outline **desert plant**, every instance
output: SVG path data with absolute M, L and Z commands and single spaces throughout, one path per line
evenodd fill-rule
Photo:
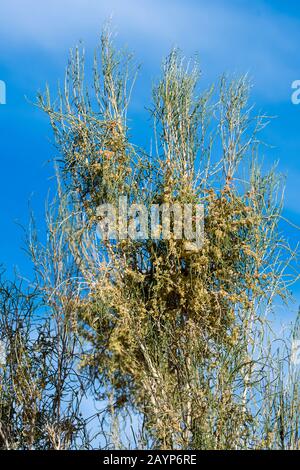
M 68 331 L 68 342 L 76 338 L 76 345 L 70 352 L 71 356 L 80 350 L 81 370 L 97 399 L 104 401 L 105 416 L 110 419 L 105 445 L 121 447 L 129 417 L 135 422 L 133 446 L 178 449 L 298 448 L 299 401 L 297 383 L 293 379 L 292 394 L 288 396 L 282 392 L 282 374 L 286 371 L 270 358 L 273 353 L 267 343 L 269 332 L 266 318 L 276 299 L 288 300 L 288 288 L 295 279 L 291 267 L 296 256 L 278 230 L 282 207 L 282 181 L 274 169 L 264 174 L 259 163 L 260 147 L 259 133 L 267 122 L 266 116 L 255 116 L 249 104 L 249 84 L 246 77 L 230 80 L 223 76 L 218 86 L 202 92 L 198 64 L 187 64 L 178 50 L 173 50 L 163 63 L 162 76 L 153 90 L 152 115 L 155 152 L 149 153 L 130 142 L 127 114 L 136 72 L 131 56 L 115 50 L 110 32 L 105 31 L 101 37 L 100 59 L 95 55 L 92 93 L 85 85 L 84 53 L 77 48 L 71 56 L 63 89 L 59 93 L 59 100 L 52 103 L 49 90 L 39 97 L 38 105 L 49 115 L 60 156 L 57 218 L 48 218 L 48 245 L 45 251 L 33 237 L 30 241 L 30 249 L 39 273 L 39 285 L 63 335 Z M 158 236 L 134 240 L 129 237 L 113 240 L 99 238 L 96 229 L 101 220 L 98 209 L 101 204 L 118 204 L 121 197 L 126 197 L 129 204 L 142 204 L 147 207 L 203 204 L 205 235 L 202 247 L 191 245 L 186 236 L 179 240 L 172 229 L 168 240 Z M 139 223 L 137 214 L 126 220 L 125 226 Z M 59 416 L 61 407 L 57 404 L 54 416 Z M 173 212 L 170 216 L 173 227 L 176 216 Z M 64 375 L 59 374 L 58 380 L 64 382 Z
M 0 378 L 0 444 L 2 449 L 66 449 L 78 446 L 80 436 L 81 445 L 85 444 L 86 431 L 84 418 L 80 414 L 79 407 L 83 393 L 80 387 L 79 375 L 76 369 L 76 353 L 74 335 L 69 332 L 67 325 L 62 316 L 58 320 L 43 307 L 41 293 L 35 289 L 25 288 L 20 281 L 8 282 L 1 278 L 0 291 L 0 307 L 1 311 L 0 332 L 2 351 Z

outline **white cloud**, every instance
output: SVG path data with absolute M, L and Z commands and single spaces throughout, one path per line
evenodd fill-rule
M 250 72 L 258 89 L 266 98 L 277 99 L 289 99 L 290 84 L 292 80 L 299 78 L 296 60 L 297 47 L 295 38 L 299 35 L 299 22 L 270 10 L 265 9 L 247 6 L 242 9 L 236 6 L 236 2 L 227 0 L 193 1 L 180 2 L 175 0 L 45 0 L 5 0 L 0 7 L 1 19 L 1 28 L 0 35 L 1 43 L 27 53 L 30 48 L 40 47 L 50 54 L 58 54 L 59 50 L 71 46 L 79 39 L 94 43 L 104 21 L 113 13 L 115 24 L 120 33 L 121 38 L 137 51 L 140 60 L 146 62 L 159 61 L 161 54 L 165 53 L 172 45 L 177 44 L 189 53 L 199 52 L 205 70 L 209 70 L 212 76 L 223 71 Z M 0 47 L 1 52 L 5 55 L 4 46 Z

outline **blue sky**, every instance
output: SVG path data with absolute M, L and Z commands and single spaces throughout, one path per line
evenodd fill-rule
M 63 77 L 69 48 L 83 39 L 88 54 L 93 53 L 102 25 L 111 14 L 118 33 L 117 41 L 133 50 L 142 67 L 132 106 L 132 115 L 135 119 L 135 134 L 142 138 L 147 135 L 144 106 L 149 104 L 151 85 L 158 75 L 162 57 L 176 44 L 189 56 L 197 52 L 200 59 L 204 85 L 216 80 L 224 72 L 238 74 L 248 72 L 254 85 L 252 99 L 258 109 L 277 117 L 264 133 L 264 140 L 274 146 L 266 152 L 265 161 L 280 160 L 279 167 L 287 176 L 285 215 L 300 226 L 300 107 L 291 103 L 291 83 L 300 78 L 300 65 L 298 47 L 300 40 L 300 3 L 294 0 L 255 0 L 251 2 L 238 0 L 125 0 L 0 0 L 0 79 L 5 81 L 7 88 L 7 105 L 0 105 L 0 261 L 11 271 L 15 267 L 25 275 L 30 275 L 30 265 L 23 249 L 23 233 L 18 224 L 27 225 L 29 200 L 42 228 L 44 203 L 54 170 L 49 162 L 56 154 L 51 142 L 52 137 L 46 117 L 31 104 L 38 90 L 43 90 L 47 81 L 54 93 L 57 81 Z M 289 237 L 295 242 L 300 236 L 295 230 L 286 229 Z M 293 290 L 300 301 L 300 285 Z

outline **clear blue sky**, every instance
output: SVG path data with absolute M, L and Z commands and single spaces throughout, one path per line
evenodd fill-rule
M 249 73 L 254 85 L 252 100 L 258 109 L 277 117 L 263 135 L 265 140 L 274 146 L 265 157 L 268 162 L 279 159 L 279 167 L 287 176 L 285 215 L 300 226 L 300 107 L 291 104 L 291 83 L 300 78 L 299 46 L 300 42 L 300 2 L 293 0 L 255 0 L 251 1 L 231 0 L 109 0 L 0 0 L 0 79 L 7 83 L 7 104 L 0 107 L 0 259 L 11 272 L 14 265 L 27 276 L 31 269 L 22 247 L 23 234 L 17 223 L 28 225 L 28 203 L 30 199 L 41 228 L 43 223 L 44 203 L 53 173 L 52 165 L 47 162 L 56 154 L 51 142 L 52 137 L 46 117 L 29 102 L 35 100 L 36 90 L 43 90 L 46 80 L 55 94 L 56 82 L 63 77 L 69 48 L 75 45 L 80 39 L 84 41 L 88 54 L 93 52 L 103 23 L 111 14 L 118 33 L 118 43 L 127 44 L 142 65 L 142 69 L 133 103 L 132 115 L 135 119 L 135 135 L 147 136 L 144 106 L 149 104 L 151 84 L 158 74 L 162 57 L 175 45 L 180 46 L 186 55 L 199 54 L 204 84 L 215 81 L 221 73 Z M 298 232 L 288 229 L 287 234 L 295 242 L 299 237 Z M 294 288 L 296 296 L 300 299 L 299 286 Z

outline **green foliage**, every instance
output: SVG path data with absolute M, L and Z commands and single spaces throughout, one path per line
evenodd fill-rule
M 198 64 L 187 64 L 178 50 L 173 50 L 163 63 L 162 76 L 154 88 L 151 114 L 153 121 L 155 151 L 150 154 L 130 141 L 127 117 L 129 102 L 136 73 L 131 56 L 115 51 L 109 32 L 103 32 L 99 54 L 95 55 L 92 91 L 85 89 L 84 53 L 76 49 L 68 66 L 64 88 L 59 94 L 59 101 L 52 104 L 49 91 L 39 97 L 39 105 L 49 116 L 62 162 L 58 171 L 58 197 L 48 212 L 48 238 L 46 247 L 40 246 L 32 231 L 29 246 L 38 275 L 37 281 L 39 292 L 57 325 L 64 353 L 55 360 L 55 365 L 63 361 L 62 370 L 69 373 L 80 360 L 80 369 L 71 388 L 65 373 L 54 386 L 67 387 L 67 403 L 74 404 L 77 386 L 85 392 L 92 390 L 95 398 L 104 402 L 104 415 L 109 424 L 101 428 L 107 446 L 134 446 L 147 448 L 194 449 L 299 448 L 299 383 L 295 374 L 290 374 L 290 364 L 274 351 L 267 319 L 276 299 L 288 300 L 290 284 L 295 280 L 292 270 L 295 254 L 278 231 L 282 205 L 282 183 L 274 169 L 263 175 L 258 163 L 260 150 L 259 133 L 267 123 L 264 116 L 254 116 L 248 105 L 249 85 L 246 77 L 230 81 L 223 76 L 219 86 L 202 92 Z M 94 232 L 98 222 L 97 207 L 103 203 L 118 204 L 119 196 L 126 196 L 130 202 L 147 204 L 204 204 L 205 239 L 202 248 L 192 249 L 187 239 L 178 240 L 172 235 L 169 240 L 99 240 Z M 49 362 L 30 365 L 36 358 L 26 356 L 33 349 L 25 342 L 21 376 L 24 382 L 28 373 L 33 381 L 29 389 L 34 406 L 29 415 L 25 408 L 28 398 L 24 399 L 24 412 L 33 433 L 40 429 L 41 437 L 30 437 L 28 446 L 75 447 L 81 438 L 73 427 L 66 438 L 62 428 L 65 418 L 75 427 L 79 407 L 66 418 L 60 416 L 64 407 L 56 406 L 57 427 L 52 427 L 52 439 L 44 437 L 45 427 L 37 423 L 35 415 L 44 402 L 41 383 L 49 380 Z M 136 416 L 132 439 L 126 444 L 124 427 Z M 46 406 L 45 423 L 54 422 Z M 286 343 L 286 358 L 290 353 L 290 346 Z M 285 390 L 284 377 L 291 381 Z M 53 342 L 49 354 L 55 353 Z

